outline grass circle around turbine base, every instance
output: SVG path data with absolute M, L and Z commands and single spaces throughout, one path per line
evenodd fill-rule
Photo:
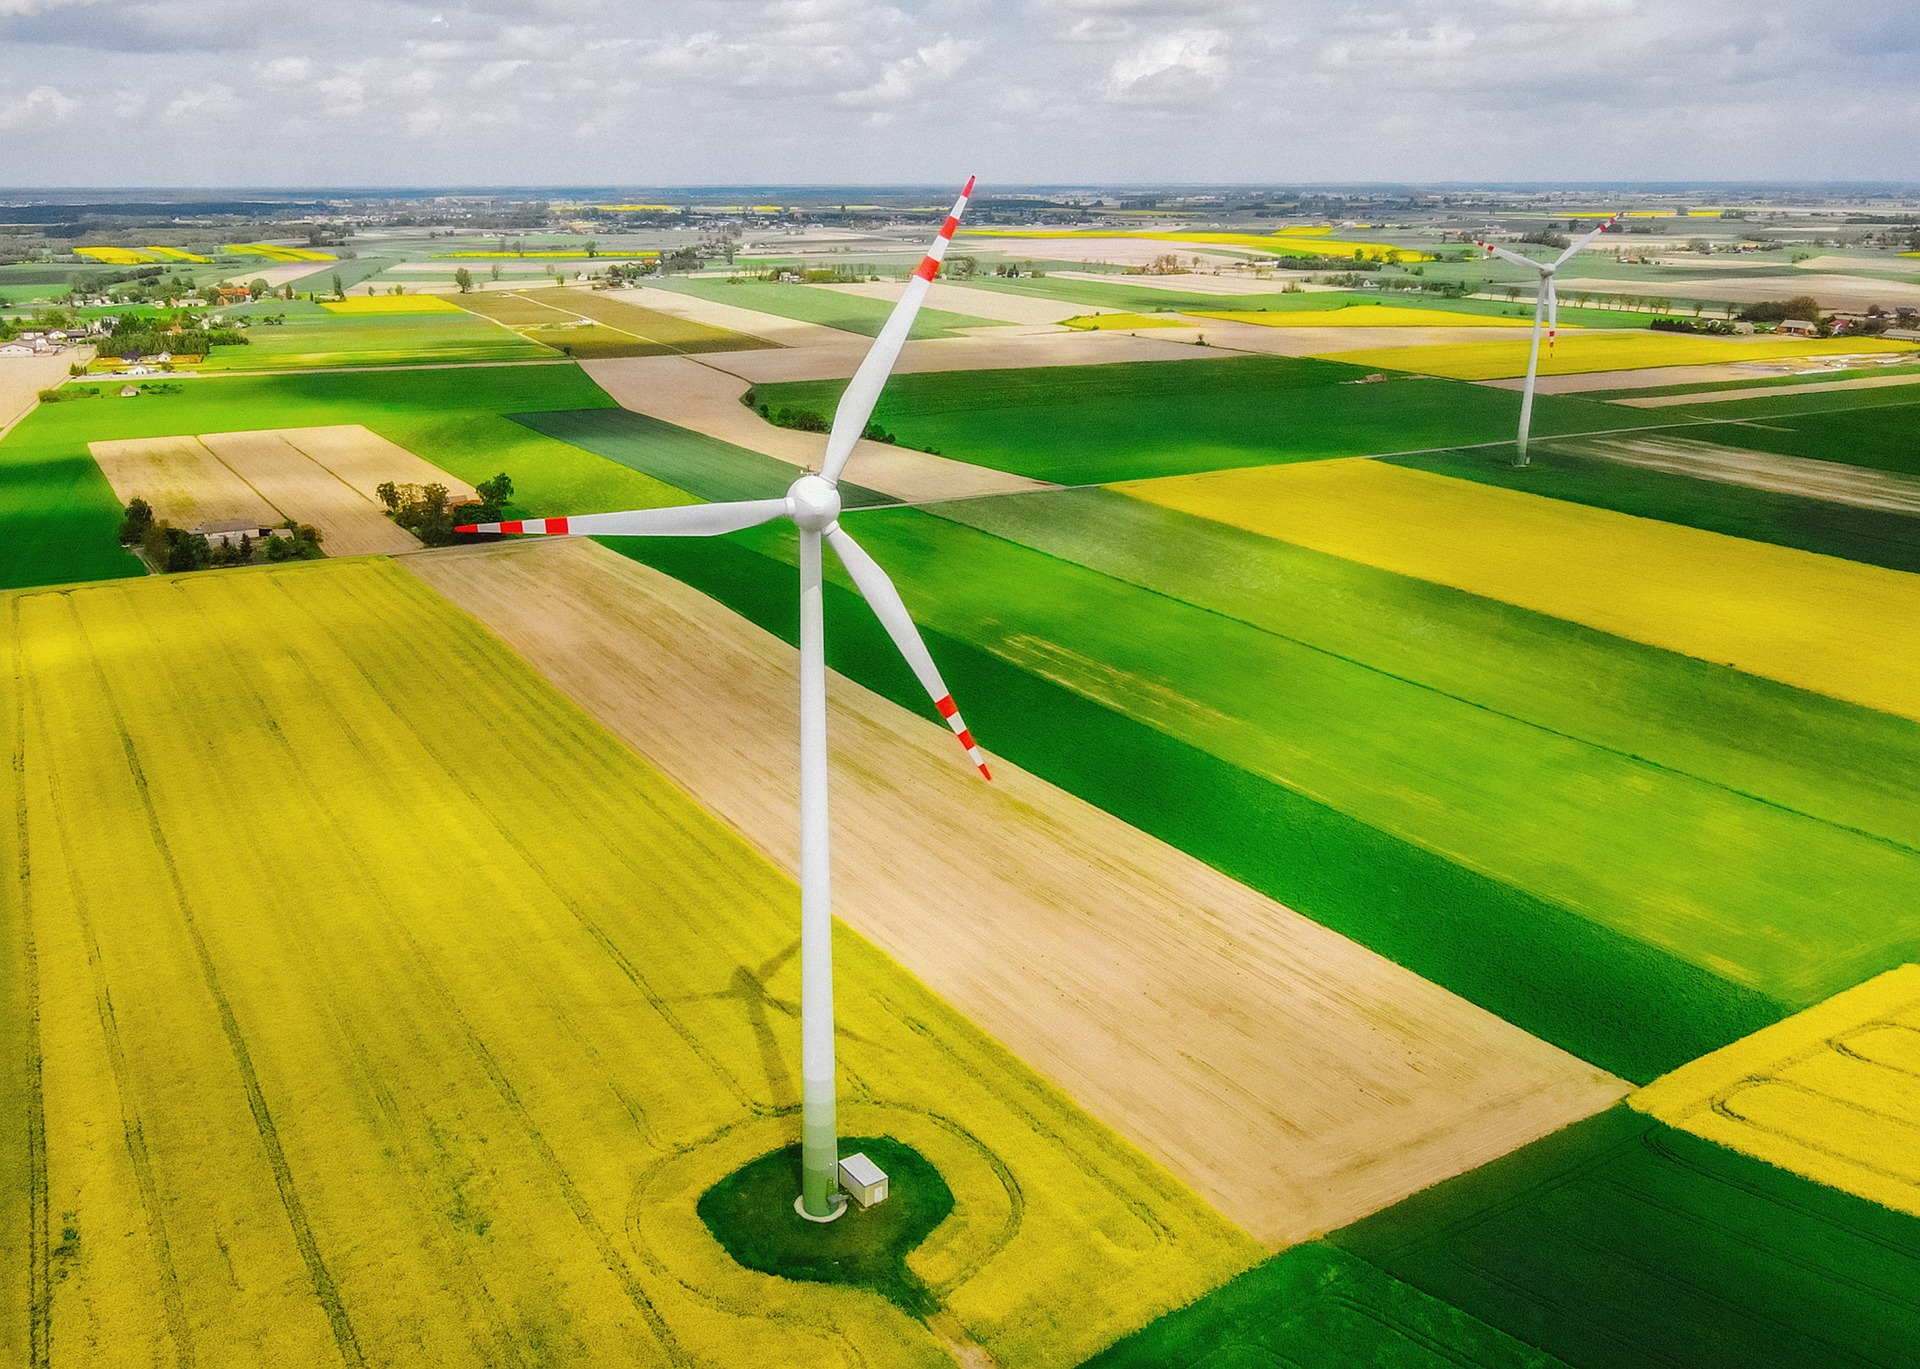
M 794 1199 L 801 1186 L 801 1148 L 797 1144 L 764 1154 L 719 1181 L 700 1198 L 696 1208 L 703 1223 L 736 1262 L 747 1268 L 795 1280 L 843 1284 L 870 1289 L 917 1318 L 937 1312 L 938 1300 L 906 1264 L 906 1259 L 953 1211 L 955 1197 L 936 1169 L 917 1151 L 887 1137 L 855 1137 L 841 1139 L 842 1156 L 863 1152 L 889 1175 L 889 1197 L 867 1210 L 853 1203 L 842 1217 L 828 1225 L 810 1222 L 795 1212 Z

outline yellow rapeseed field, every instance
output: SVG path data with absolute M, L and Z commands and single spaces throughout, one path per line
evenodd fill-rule
M 74 255 L 111 265 L 132 265 L 150 263 L 155 259 L 148 251 L 112 246 L 75 247 Z
M 368 558 L 5 595 L 0 707 L 15 815 L 0 827 L 7 937 L 0 996 L 6 1138 L 0 1145 L 0 1351 L 33 1366 L 403 1365 L 941 1366 L 952 1360 L 930 1329 L 865 1291 L 783 1281 L 734 1267 L 694 1215 L 695 1198 L 725 1172 L 797 1136 L 797 894 L 788 879 L 549 686 L 487 631 L 388 561 Z M 958 1207 L 914 1260 L 964 1332 L 1006 1366 L 1064 1365 L 1252 1263 L 1261 1249 L 844 928 L 837 945 L 845 1131 L 898 1136 L 933 1159 L 955 1192 Z
M 1914 344 L 1880 338 L 1715 337 L 1636 330 L 1590 330 L 1569 334 L 1564 328 L 1555 348 L 1540 347 L 1539 375 L 1566 375 L 1662 367 L 1736 363 L 1776 358 L 1878 354 L 1916 350 Z M 1530 341 L 1517 337 L 1508 340 L 1326 353 L 1326 358 L 1372 369 L 1405 371 L 1462 380 L 1490 380 L 1525 375 Z
M 284 263 L 311 262 L 324 262 L 338 260 L 334 254 L 303 248 L 291 247 L 265 243 L 228 245 L 224 250 L 234 254 L 262 257 Z
M 965 236 L 1034 239 L 1087 239 L 1120 238 L 1244 247 L 1275 255 L 1360 257 L 1368 261 L 1419 262 L 1434 260 L 1434 255 L 1385 243 L 1341 240 L 1323 236 L 1327 229 L 1294 231 L 1289 229 L 1272 235 L 1213 231 L 1147 230 L 1063 230 L 975 229 L 961 231 Z
M 356 315 L 456 314 L 466 312 L 453 302 L 438 295 L 420 294 L 389 295 L 354 296 L 334 301 L 323 302 L 321 307 L 333 313 Z
M 1116 487 L 1138 498 L 1373 566 L 1513 604 L 1895 714 L 1920 719 L 1920 653 L 1914 650 L 1913 624 L 1920 621 L 1920 576 L 1396 466 L 1363 457 L 1130 482 Z
M 1920 1216 L 1920 965 L 1909 964 L 1878 976 L 1827 1001 L 1684 1066 L 1629 1097 L 1632 1106 L 1668 1124 L 1892 1208 Z
M 1347 306 L 1332 310 L 1225 310 L 1196 312 L 1195 316 L 1274 327 L 1429 327 L 1531 328 L 1531 319 L 1424 308 L 1414 308 L 1368 304 Z
M 148 246 L 142 250 L 156 257 L 168 260 L 206 264 L 212 260 L 208 257 L 181 249 L 169 247 Z

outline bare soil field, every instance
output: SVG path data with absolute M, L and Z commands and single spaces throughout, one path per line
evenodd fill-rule
M 1059 271 L 1049 273 L 1049 277 L 1163 290 L 1172 293 L 1235 296 L 1277 293 L 1290 284 L 1300 284 L 1304 292 L 1337 292 L 1345 287 L 1308 284 L 1309 273 L 1264 269 L 1258 274 L 1239 272 L 1216 274 L 1209 272 L 1194 272 L 1163 275 L 1130 275 L 1117 277 L 1110 273 Z
M 621 358 L 584 361 L 581 367 L 623 407 L 785 461 L 799 469 L 816 469 L 824 452 L 824 436 L 774 426 L 739 401 L 750 385 L 736 376 L 685 356 Z M 894 445 L 861 440 L 850 459 L 845 478 L 856 484 L 913 503 L 1054 488 L 1046 483 Z
M 1580 438 L 1573 443 L 1579 454 L 1651 469 L 1833 502 L 1910 514 L 1920 514 L 1920 478 L 1833 462 L 1766 453 L 1659 435 Z
M 88 447 L 122 505 L 137 496 L 147 500 L 157 516 L 187 529 L 211 521 L 250 519 L 265 527 L 286 518 L 238 474 L 194 437 L 94 441 Z
M 475 498 L 473 488 L 358 424 L 326 427 L 91 443 L 90 450 L 122 503 L 137 495 L 150 501 L 157 516 L 187 529 L 208 521 L 251 518 L 266 527 L 290 518 L 319 527 L 329 555 L 386 553 L 418 549 L 419 542 L 385 517 L 374 490 L 382 482 L 446 485 L 455 502 Z
M 39 390 L 56 386 L 67 376 L 69 366 L 84 358 L 91 359 L 91 349 L 45 357 L 0 357 L 0 437 L 35 406 Z
M 337 263 L 322 261 L 305 261 L 262 266 L 242 267 L 221 278 L 222 283 L 244 285 L 256 280 L 264 280 L 270 288 L 277 289 L 291 282 L 334 269 Z M 372 293 L 370 288 L 359 293 Z
M 1563 301 L 1581 290 L 1604 295 L 1633 295 L 1665 298 L 1685 295 L 1689 289 L 1706 298 L 1742 303 L 1784 299 L 1803 294 L 1814 296 L 1825 309 L 1863 310 L 1876 303 L 1890 309 L 1901 305 L 1920 305 L 1920 285 L 1833 274 L 1807 274 L 1791 278 L 1759 277 L 1732 279 L 1703 279 L 1696 285 L 1681 282 L 1590 279 L 1562 279 L 1558 287 Z
M 837 912 L 979 1025 L 1269 1246 L 1285 1245 L 1345 1223 L 1612 1104 L 1627 1086 L 1003 761 L 983 784 L 940 725 L 831 675 Z M 495 631 L 591 713 L 788 872 L 798 863 L 791 772 L 795 652 L 702 594 L 582 538 L 411 555 L 402 564 Z

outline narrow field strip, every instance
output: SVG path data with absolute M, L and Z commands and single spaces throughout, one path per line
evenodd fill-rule
M 1831 1186 L 1920 1217 L 1920 966 L 1907 964 L 1668 1074 L 1630 1097 L 1633 1107 L 1659 1120 Z
M 1920 620 L 1920 577 L 1534 496 L 1371 460 L 1349 460 L 1221 472 L 1114 486 L 1133 497 L 1389 570 L 1447 585 L 1911 719 L 1920 719 L 1920 660 L 1911 625 Z
M 794 889 L 774 868 L 562 698 L 486 631 L 388 562 L 370 559 L 127 582 L 16 599 L 19 673 L 39 715 L 11 780 L 29 839 L 47 1080 L 49 1366 L 182 1363 L 180 1324 L 199 1364 L 587 1364 L 944 1365 L 941 1339 L 869 1294 L 754 1276 L 730 1263 L 693 1216 L 693 1198 L 732 1167 L 791 1139 L 797 1043 Z M 1248 1266 L 1260 1247 L 850 933 L 841 933 L 843 1116 L 933 1156 L 960 1203 L 924 1254 L 927 1276 L 965 1332 L 1004 1366 L 1067 1364 Z M 170 1319 L 151 1229 L 163 1222 L 181 1316 Z M 109 995 L 125 1068 L 115 1075 L 93 986 Z M 122 1103 L 135 1106 L 150 1184 L 137 1179 Z M 25 1243 L 0 1268 L 29 1284 Z M 78 891 L 99 953 L 90 959 Z
M 1917 350 L 1913 344 L 1874 338 L 1801 339 L 1788 337 L 1720 338 L 1636 331 L 1595 330 L 1564 334 L 1551 351 L 1543 347 L 1538 364 L 1539 376 L 1556 376 L 1662 367 L 1725 364 L 1784 358 L 1895 354 Z M 1459 380 L 1483 381 L 1526 374 L 1530 342 L 1516 340 L 1465 343 L 1423 348 L 1384 348 L 1329 353 L 1325 359 L 1381 370 L 1409 371 Z
M 838 820 L 836 888 L 841 916 L 922 975 L 944 996 L 1269 1244 L 1286 1244 L 1506 1149 L 1527 1136 L 1607 1104 L 1617 1083 L 1042 782 L 1002 763 L 988 786 L 959 764 L 941 728 L 837 678 L 834 698 Z M 786 869 L 797 859 L 779 742 L 716 746 L 714 739 L 781 736 L 793 651 L 695 591 L 581 540 L 410 557 L 405 565 L 495 628 L 572 695 Z M 1023 944 L 1020 971 L 995 947 Z

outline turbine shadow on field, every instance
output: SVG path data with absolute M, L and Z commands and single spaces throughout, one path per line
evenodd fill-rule
M 766 985 L 800 949 L 798 937 L 756 969 L 743 964 L 735 967 L 726 989 L 711 993 L 684 995 L 669 1001 L 682 1002 L 707 1001 L 735 1001 L 743 1005 L 761 1057 L 762 1067 L 766 1075 L 771 1105 L 776 1110 L 796 1107 L 800 1097 L 773 1029 L 769 1007 L 797 1021 L 799 1016 L 798 1006 L 770 994 Z

